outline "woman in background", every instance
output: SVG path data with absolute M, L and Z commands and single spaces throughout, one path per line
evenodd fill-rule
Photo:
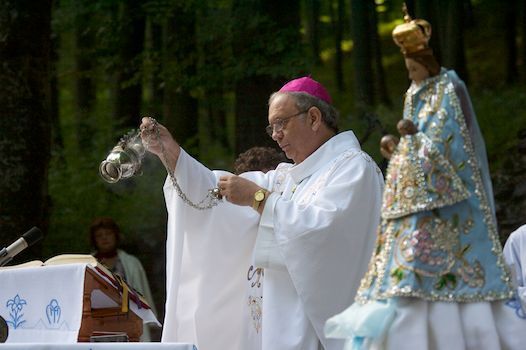
M 123 278 L 127 283 L 144 297 L 151 308 L 154 314 L 156 314 L 155 306 L 149 285 L 146 273 L 139 259 L 119 248 L 121 237 L 121 232 L 119 227 L 113 219 L 108 217 L 99 217 L 94 220 L 90 227 L 90 242 L 95 251 L 91 254 L 96 257 L 98 261 L 105 265 L 109 270 Z M 149 326 L 144 325 L 141 340 L 146 342 L 151 341 L 151 338 Z

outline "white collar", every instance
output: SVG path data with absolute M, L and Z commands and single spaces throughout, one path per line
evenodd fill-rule
M 353 132 L 351 130 L 337 134 L 328 140 L 302 162 L 293 166 L 289 169 L 289 173 L 295 183 L 298 184 L 304 179 L 310 176 L 322 167 L 328 162 L 336 157 L 336 156 L 349 149 L 354 149 L 361 150 L 360 145 Z

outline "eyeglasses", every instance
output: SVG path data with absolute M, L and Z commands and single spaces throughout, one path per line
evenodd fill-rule
M 272 137 L 273 133 L 275 132 L 279 132 L 283 130 L 287 123 L 291 118 L 299 116 L 309 111 L 307 110 L 305 111 L 301 111 L 297 113 L 284 118 L 280 118 L 271 124 L 270 124 L 266 127 L 266 131 L 268 135 Z

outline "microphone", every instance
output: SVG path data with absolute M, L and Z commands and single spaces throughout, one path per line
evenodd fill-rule
M 9 246 L 0 250 L 0 266 L 3 266 L 12 260 L 14 256 L 18 254 L 26 248 L 32 245 L 37 242 L 43 238 L 43 234 L 41 230 L 36 227 L 32 227 L 32 228 L 22 235 L 22 237 L 17 240 Z
M 3 319 L 0 315 L 0 343 L 5 343 L 8 337 L 9 331 L 8 325 L 4 318 Z

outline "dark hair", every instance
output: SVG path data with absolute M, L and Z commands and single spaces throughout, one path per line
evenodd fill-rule
M 239 174 L 250 171 L 266 171 L 275 169 L 279 163 L 286 162 L 288 161 L 284 154 L 276 149 L 271 147 L 253 147 L 240 154 L 234 162 L 234 173 Z
M 410 54 L 406 54 L 405 57 L 412 59 L 424 66 L 428 71 L 430 77 L 437 76 L 440 72 L 440 65 L 434 56 L 431 48 L 426 48 L 428 49 L 421 50 Z
M 116 240 L 116 245 L 120 244 L 120 229 L 116 222 L 112 218 L 108 217 L 99 217 L 95 218 L 90 226 L 89 233 L 90 231 L 90 242 L 93 248 L 97 249 L 95 238 L 95 234 L 97 230 L 101 229 L 101 228 L 110 230 L 114 232 Z

